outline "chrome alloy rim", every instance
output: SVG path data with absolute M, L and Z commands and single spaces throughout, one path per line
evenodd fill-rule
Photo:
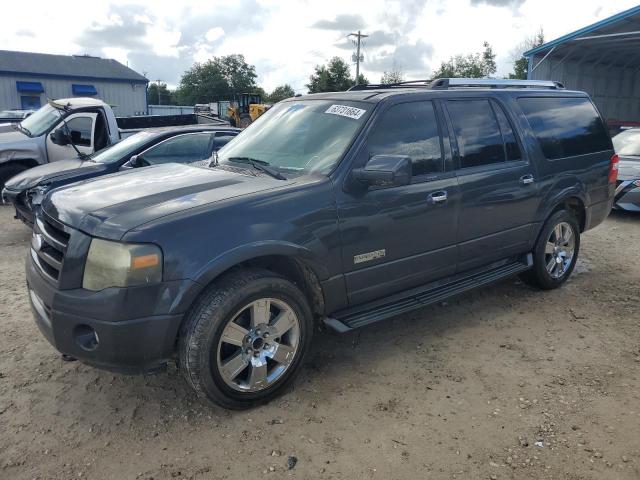
M 566 273 L 572 262 L 575 250 L 575 237 L 570 224 L 566 222 L 561 222 L 554 227 L 547 241 L 545 248 L 545 259 L 546 269 L 551 277 L 557 279 L 561 277 Z
M 280 299 L 263 298 L 252 302 L 241 308 L 235 316 L 226 324 L 219 342 L 216 354 L 217 366 L 222 378 L 227 385 L 235 390 L 245 392 L 256 392 L 269 387 L 282 377 L 291 364 L 297 352 L 300 339 L 300 325 L 298 317 L 290 306 Z

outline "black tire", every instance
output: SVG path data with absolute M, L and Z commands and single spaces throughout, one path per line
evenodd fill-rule
M 533 268 L 522 275 L 523 280 L 529 284 L 545 290 L 549 290 L 557 288 L 564 284 L 570 276 L 575 266 L 578 257 L 580 245 L 580 230 L 576 217 L 566 210 L 560 210 L 551 215 L 545 223 L 540 233 L 533 250 Z M 557 277 L 552 276 L 547 269 L 547 265 L 545 249 L 548 241 L 554 230 L 559 224 L 568 224 L 571 229 L 575 244 L 571 261 L 562 274 Z
M 28 167 L 22 164 L 18 163 L 9 163 L 4 165 L 0 165 L 0 192 L 4 187 L 6 182 L 14 176 L 28 169 Z
M 303 358 L 309 347 L 313 331 L 313 317 L 306 298 L 302 291 L 291 282 L 277 274 L 267 270 L 257 269 L 238 269 L 227 274 L 211 285 L 199 298 L 189 312 L 181 328 L 178 345 L 178 361 L 179 367 L 188 384 L 200 395 L 228 409 L 247 409 L 269 401 L 281 393 L 289 386 L 301 367 Z M 263 298 L 275 299 L 285 302 L 297 316 L 299 328 L 299 338 L 295 355 L 279 378 L 262 390 L 252 392 L 240 391 L 230 387 L 225 381 L 220 370 L 218 358 L 218 348 L 222 333 L 237 313 L 250 303 Z

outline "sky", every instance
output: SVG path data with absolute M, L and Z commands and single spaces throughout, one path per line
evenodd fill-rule
M 315 65 L 326 63 L 332 56 L 339 56 L 349 63 L 355 47 L 347 35 L 358 30 L 370 36 L 364 40 L 361 71 L 372 82 L 377 82 L 385 70 L 400 70 L 406 79 L 426 79 L 445 60 L 456 54 L 480 52 L 484 41 L 490 42 L 497 56 L 498 76 L 508 75 L 520 45 L 542 28 L 547 41 L 634 6 L 638 2 L 623 0 L 334 0 L 180 0 L 130 1 L 88 0 L 56 2 L 36 0 L 26 8 L 19 2 L 3 2 L 0 24 L 0 49 L 61 54 L 88 54 L 117 60 L 154 81 L 159 80 L 173 88 L 178 85 L 182 74 L 196 62 L 203 62 L 214 56 L 241 53 L 256 69 L 259 85 L 269 92 L 279 85 L 287 83 L 298 93 L 306 93 L 306 85 Z

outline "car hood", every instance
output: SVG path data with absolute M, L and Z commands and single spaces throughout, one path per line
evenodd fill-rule
M 3 122 L 1 123 L 0 124 L 0 133 L 8 132 L 12 132 L 16 129 L 12 127 L 17 124 L 9 122 Z
M 219 169 L 193 167 L 180 164 L 167 164 L 122 172 L 54 189 L 44 199 L 42 207 L 47 214 L 72 227 L 81 230 L 90 235 L 117 240 L 133 228 L 167 215 L 221 201 L 270 189 L 281 188 L 295 182 L 273 179 L 262 175 L 256 176 Z
M 0 163 L 16 159 L 33 158 L 39 158 L 40 154 L 38 148 L 38 143 L 35 139 L 31 138 L 19 131 L 12 128 L 8 131 L 0 132 Z
M 58 180 L 79 177 L 78 180 L 84 177 L 91 172 L 100 172 L 105 170 L 105 165 L 88 161 L 83 161 L 79 159 L 69 159 L 38 166 L 27 170 L 11 178 L 5 185 L 8 190 L 17 191 L 23 191 L 34 187 L 40 184 L 46 184 Z
M 627 157 L 619 156 L 618 175 L 618 180 L 633 180 L 640 179 L 640 157 Z

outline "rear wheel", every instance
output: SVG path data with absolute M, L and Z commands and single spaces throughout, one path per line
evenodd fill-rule
M 564 209 L 552 215 L 545 223 L 533 251 L 533 268 L 522 277 L 529 283 L 544 289 L 553 289 L 562 285 L 570 276 L 577 260 L 580 244 L 580 231 L 576 218 Z
M 235 409 L 249 408 L 272 399 L 290 384 L 301 365 L 302 359 L 308 348 L 312 333 L 312 315 L 305 296 L 294 284 L 272 272 L 257 270 L 239 270 L 214 283 L 198 302 L 189 314 L 181 331 L 179 346 L 179 359 L 180 367 L 188 383 L 201 395 L 224 407 Z

